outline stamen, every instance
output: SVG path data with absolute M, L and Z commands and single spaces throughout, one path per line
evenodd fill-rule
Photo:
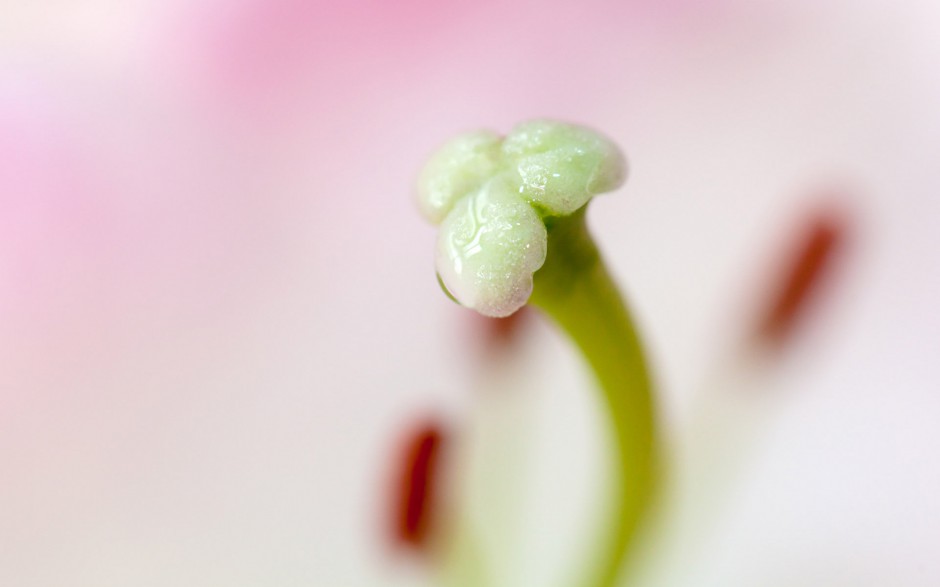
M 394 505 L 394 536 L 397 542 L 403 545 L 420 550 L 426 547 L 434 524 L 435 504 L 435 496 L 439 474 L 440 458 L 444 437 L 440 427 L 435 423 L 426 423 L 415 428 L 403 446 L 397 479 L 397 493 Z
M 844 218 L 832 210 L 825 210 L 814 215 L 805 227 L 778 286 L 757 328 L 756 337 L 759 341 L 779 346 L 786 342 L 801 316 L 805 314 L 816 292 L 831 269 L 833 258 L 838 250 L 843 246 L 845 238 Z

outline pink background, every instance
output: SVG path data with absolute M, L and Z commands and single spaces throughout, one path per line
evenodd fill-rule
M 703 469 L 726 499 L 720 510 L 688 490 L 688 511 L 717 511 L 709 520 L 675 506 L 676 518 L 651 545 L 640 585 L 924 587 L 940 584 L 940 497 L 939 298 L 940 12 L 932 2 L 615 1 L 475 3 L 274 0 L 198 1 L 98 0 L 80 3 L 6 2 L 0 5 L 0 584 L 17 587 L 433 585 L 422 564 L 403 564 L 387 548 L 382 509 L 395 442 L 412 421 L 437 413 L 462 433 L 476 518 L 501 585 L 569 585 L 599 514 L 596 496 L 604 472 L 602 424 L 578 358 L 548 326 L 532 320 L 517 351 L 497 361 L 482 354 L 474 320 L 440 294 L 433 276 L 434 229 L 423 224 L 411 203 L 413 178 L 428 152 L 454 132 L 483 126 L 505 131 L 516 121 L 545 115 L 599 127 L 625 147 L 632 169 L 625 188 L 592 204 L 592 228 L 643 326 L 661 390 L 664 417 L 679 471 Z M 850 222 L 850 243 L 792 344 L 756 381 L 724 375 L 779 263 L 810 209 L 832 190 Z M 731 386 L 727 409 L 746 449 L 734 475 L 696 457 L 701 402 Z

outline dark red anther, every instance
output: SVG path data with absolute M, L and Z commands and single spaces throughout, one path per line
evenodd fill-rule
M 426 546 L 433 526 L 437 486 L 443 437 L 440 427 L 432 422 L 416 427 L 404 444 L 396 479 L 397 489 L 393 511 L 394 535 L 396 541 L 404 545 L 420 549 Z
M 815 213 L 806 226 L 786 267 L 758 326 L 756 334 L 759 340 L 778 346 L 785 341 L 809 305 L 814 294 L 819 288 L 831 266 L 833 258 L 845 239 L 844 218 L 831 210 Z

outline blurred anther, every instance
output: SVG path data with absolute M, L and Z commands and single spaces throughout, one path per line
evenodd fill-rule
M 440 456 L 444 439 L 440 425 L 432 422 L 416 426 L 406 438 L 400 454 L 395 480 L 397 493 L 394 497 L 393 510 L 393 531 L 396 542 L 419 550 L 426 547 L 434 524 L 435 500 L 440 474 Z
M 833 259 L 840 248 L 844 245 L 846 229 L 844 216 L 831 209 L 825 209 L 814 213 L 806 224 L 782 272 L 767 306 L 761 316 L 756 333 L 757 340 L 778 347 L 786 342 L 797 323 L 810 305 L 815 294 L 832 268 Z
M 524 328 L 529 316 L 530 312 L 525 306 L 507 317 L 497 318 L 482 317 L 477 319 L 483 331 L 483 336 L 487 345 L 497 345 L 501 346 L 513 343 L 519 334 Z

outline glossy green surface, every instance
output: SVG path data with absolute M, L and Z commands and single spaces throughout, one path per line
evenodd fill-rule
M 624 157 L 614 143 L 599 133 L 581 126 L 546 120 L 535 120 L 516 125 L 505 138 L 489 131 L 475 131 L 457 136 L 433 154 L 420 174 L 418 185 L 418 205 L 423 215 L 431 222 L 441 226 L 436 255 L 436 269 L 447 291 L 461 304 L 490 317 L 506 317 L 525 304 L 532 289 L 532 275 L 543 264 L 546 241 L 542 217 L 569 215 L 585 205 L 593 195 L 617 188 L 624 180 L 626 169 Z
M 545 265 L 535 274 L 535 287 L 530 303 L 541 309 L 570 337 L 594 372 L 612 426 L 618 469 L 618 500 L 609 519 L 611 526 L 599 552 L 595 573 L 583 584 L 589 587 L 605 587 L 615 585 L 627 559 L 636 532 L 654 497 L 657 475 L 657 444 L 651 383 L 642 347 L 629 313 L 587 230 L 583 209 L 573 215 L 549 223 L 549 251 Z

